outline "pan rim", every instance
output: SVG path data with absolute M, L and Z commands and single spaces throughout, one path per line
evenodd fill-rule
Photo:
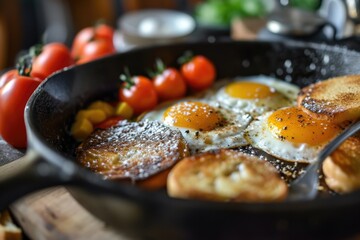
M 63 72 L 74 71 L 78 68 L 82 68 L 90 65 L 94 65 L 106 58 L 107 59 L 116 58 L 120 55 L 124 57 L 135 52 L 143 51 L 143 49 L 152 50 L 182 45 L 191 46 L 200 44 L 204 45 L 223 44 L 274 44 L 278 47 L 294 47 L 309 48 L 317 50 L 329 50 L 349 54 L 353 54 L 360 57 L 360 52 L 355 51 L 342 46 L 322 43 L 295 41 L 280 42 L 274 41 L 230 41 L 210 43 L 194 41 L 192 42 L 149 46 L 131 50 L 127 52 L 116 54 L 96 60 L 92 62 L 78 66 L 74 66 L 60 71 L 52 75 L 41 84 L 30 98 L 25 109 L 25 120 L 28 138 L 29 147 L 33 148 L 38 152 L 41 148 L 43 158 L 51 164 L 66 165 L 73 168 L 76 175 L 86 181 L 90 184 L 99 188 L 104 188 L 104 192 L 135 201 L 153 203 L 164 205 L 182 207 L 192 209 L 212 210 L 219 211 L 217 210 L 241 211 L 278 213 L 283 212 L 296 212 L 311 211 L 325 209 L 355 206 L 360 204 L 360 190 L 348 194 L 326 198 L 321 198 L 305 201 L 270 203 L 241 203 L 217 202 L 188 199 L 179 199 L 168 197 L 164 198 L 163 194 L 159 192 L 150 192 L 136 186 L 123 184 L 123 185 L 109 183 L 109 181 L 104 180 L 89 170 L 74 163 L 73 161 L 51 147 L 36 129 L 31 119 L 32 109 L 36 103 L 36 99 L 46 86 L 47 82 L 51 80 L 54 76 Z M 95 179 L 90 182 L 89 179 Z M 48 156 L 51 156 L 50 160 Z

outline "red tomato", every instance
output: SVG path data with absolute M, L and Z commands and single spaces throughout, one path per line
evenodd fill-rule
M 157 75 L 154 79 L 154 85 L 160 99 L 163 100 L 171 100 L 183 97 L 186 93 L 186 84 L 184 79 L 178 70 L 174 68 L 167 68 L 161 73 Z
M 114 30 L 113 28 L 105 24 L 100 24 L 95 27 L 95 38 L 98 39 L 102 39 L 106 40 L 110 42 L 113 42 Z
M 10 70 L 4 73 L 0 78 L 0 89 L 8 82 L 16 76 L 18 76 L 18 71 L 15 69 L 11 69 L 13 70 Z
M 111 27 L 105 24 L 100 24 L 94 27 L 88 27 L 83 29 L 77 33 L 74 39 L 71 51 L 71 54 L 74 59 L 78 59 L 83 57 L 82 54 L 84 47 L 90 42 L 99 40 L 103 40 L 107 42 L 110 47 L 111 45 L 114 50 L 113 38 L 114 34 L 114 29 Z
M 29 98 L 33 92 L 38 86 L 42 80 L 34 78 L 23 76 L 17 76 L 9 81 L 4 87 L 0 89 L 0 134 L 6 142 L 15 147 L 20 148 L 25 148 L 27 145 L 26 133 L 24 119 L 24 112 L 25 106 Z
M 96 59 L 110 54 L 115 53 L 115 49 L 111 43 L 110 45 L 107 41 L 103 40 L 94 40 L 96 41 L 91 41 L 85 45 L 83 49 L 82 50 L 79 61 L 77 61 L 77 64 L 80 64 L 88 62 Z
M 132 83 L 130 84 L 132 85 L 129 89 L 125 88 L 120 88 L 119 93 L 119 100 L 126 102 L 134 109 L 134 113 L 137 114 L 153 109 L 157 105 L 158 97 L 155 88 L 150 79 L 142 76 L 135 76 L 130 79 Z
M 190 60 L 190 61 L 182 65 L 181 70 L 181 72 L 188 85 L 194 90 L 203 90 L 211 86 L 215 79 L 216 72 L 214 64 L 208 59 L 203 56 L 199 55 L 194 57 Z
M 124 120 L 124 117 L 120 116 L 115 116 L 111 117 L 96 125 L 95 126 L 94 128 L 105 129 L 109 128 L 115 125 L 120 121 Z
M 72 58 L 69 50 L 64 44 L 60 43 L 51 43 L 44 46 L 40 54 L 33 59 L 31 76 L 35 77 L 39 77 L 42 79 L 44 79 L 54 72 L 74 64 L 74 60 Z
M 73 43 L 71 50 L 71 54 L 74 59 L 78 59 L 83 47 L 92 39 L 94 38 L 94 31 L 93 27 L 87 27 L 78 32 L 75 37 Z

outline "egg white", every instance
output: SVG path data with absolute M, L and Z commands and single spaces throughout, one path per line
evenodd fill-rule
M 219 82 L 215 84 L 214 88 L 208 91 L 205 97 L 211 100 L 210 101 L 217 101 L 219 106 L 229 109 L 234 112 L 240 114 L 249 114 L 253 117 L 258 116 L 268 111 L 272 111 L 283 107 L 296 105 L 297 96 L 300 90 L 301 89 L 297 86 L 268 76 L 261 75 L 257 76 L 252 76 L 240 77 L 233 79 L 226 79 Z M 235 82 L 239 82 L 242 81 L 260 83 L 269 86 L 274 92 L 278 93 L 265 98 L 253 99 L 245 99 L 235 98 L 226 93 L 225 89 L 227 85 Z
M 316 158 L 319 153 L 324 146 L 324 145 L 311 146 L 305 143 L 301 144 L 296 144 L 286 140 L 287 139 L 281 139 L 271 132 L 272 131 L 268 128 L 267 121 L 269 117 L 273 112 L 268 112 L 260 116 L 255 119 L 250 123 L 245 131 L 245 136 L 251 145 L 277 158 L 289 161 L 296 162 L 300 162 L 311 163 L 316 160 Z
M 223 148 L 233 148 L 243 146 L 248 144 L 244 137 L 244 132 L 251 120 L 251 116 L 247 114 L 242 115 L 236 114 L 229 110 L 228 109 L 220 108 L 213 103 L 202 100 L 187 98 L 189 99 L 183 99 L 179 101 L 163 104 L 157 107 L 156 109 L 145 114 L 142 119 L 147 119 L 161 122 L 171 128 L 180 130 L 189 147 L 192 154 Z M 212 130 L 204 131 L 200 131 L 188 128 L 179 127 L 168 125 L 164 120 L 164 113 L 167 108 L 182 101 L 195 101 L 205 103 L 215 108 L 218 113 L 222 115 L 225 120 L 226 118 L 225 124 L 219 126 Z

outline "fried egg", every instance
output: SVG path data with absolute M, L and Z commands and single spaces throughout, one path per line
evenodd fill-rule
M 239 114 L 247 113 L 254 117 L 258 116 L 268 111 L 272 111 L 283 107 L 295 105 L 296 103 L 297 96 L 300 90 L 297 86 L 271 77 L 259 75 L 261 76 L 252 76 L 234 79 L 235 80 L 226 80 L 222 81 L 215 86 L 216 92 L 212 98 L 219 102 L 219 106 L 229 109 Z M 210 92 L 207 96 L 212 96 Z
M 310 163 L 314 161 L 321 150 L 327 143 L 341 131 L 340 127 L 327 121 L 314 119 L 301 110 L 295 107 L 286 107 L 278 110 L 266 113 L 258 117 L 251 122 L 246 130 L 245 136 L 251 145 L 264 151 L 276 157 L 284 160 L 293 161 L 306 162 Z
M 188 144 L 189 147 L 192 154 L 222 148 L 233 148 L 243 146 L 248 144 L 243 135 L 245 129 L 252 119 L 249 115 L 238 115 L 227 109 L 219 108 L 213 105 L 212 103 L 201 100 L 191 99 L 184 99 L 184 100 L 161 106 L 155 110 L 144 115 L 143 119 L 146 119 L 159 121 L 169 127 L 179 129 Z

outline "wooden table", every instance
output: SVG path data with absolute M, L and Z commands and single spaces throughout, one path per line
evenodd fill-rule
M 81 206 L 69 193 L 64 187 L 56 187 L 26 196 L 10 206 L 11 211 L 22 228 L 28 237 L 35 240 L 46 240 L 69 239 L 83 240 L 129 239 L 111 229 Z M 17 158 L 21 157 L 23 153 L 9 146 L 0 138 L 0 166 L 10 161 L 15 168 L 17 163 Z

